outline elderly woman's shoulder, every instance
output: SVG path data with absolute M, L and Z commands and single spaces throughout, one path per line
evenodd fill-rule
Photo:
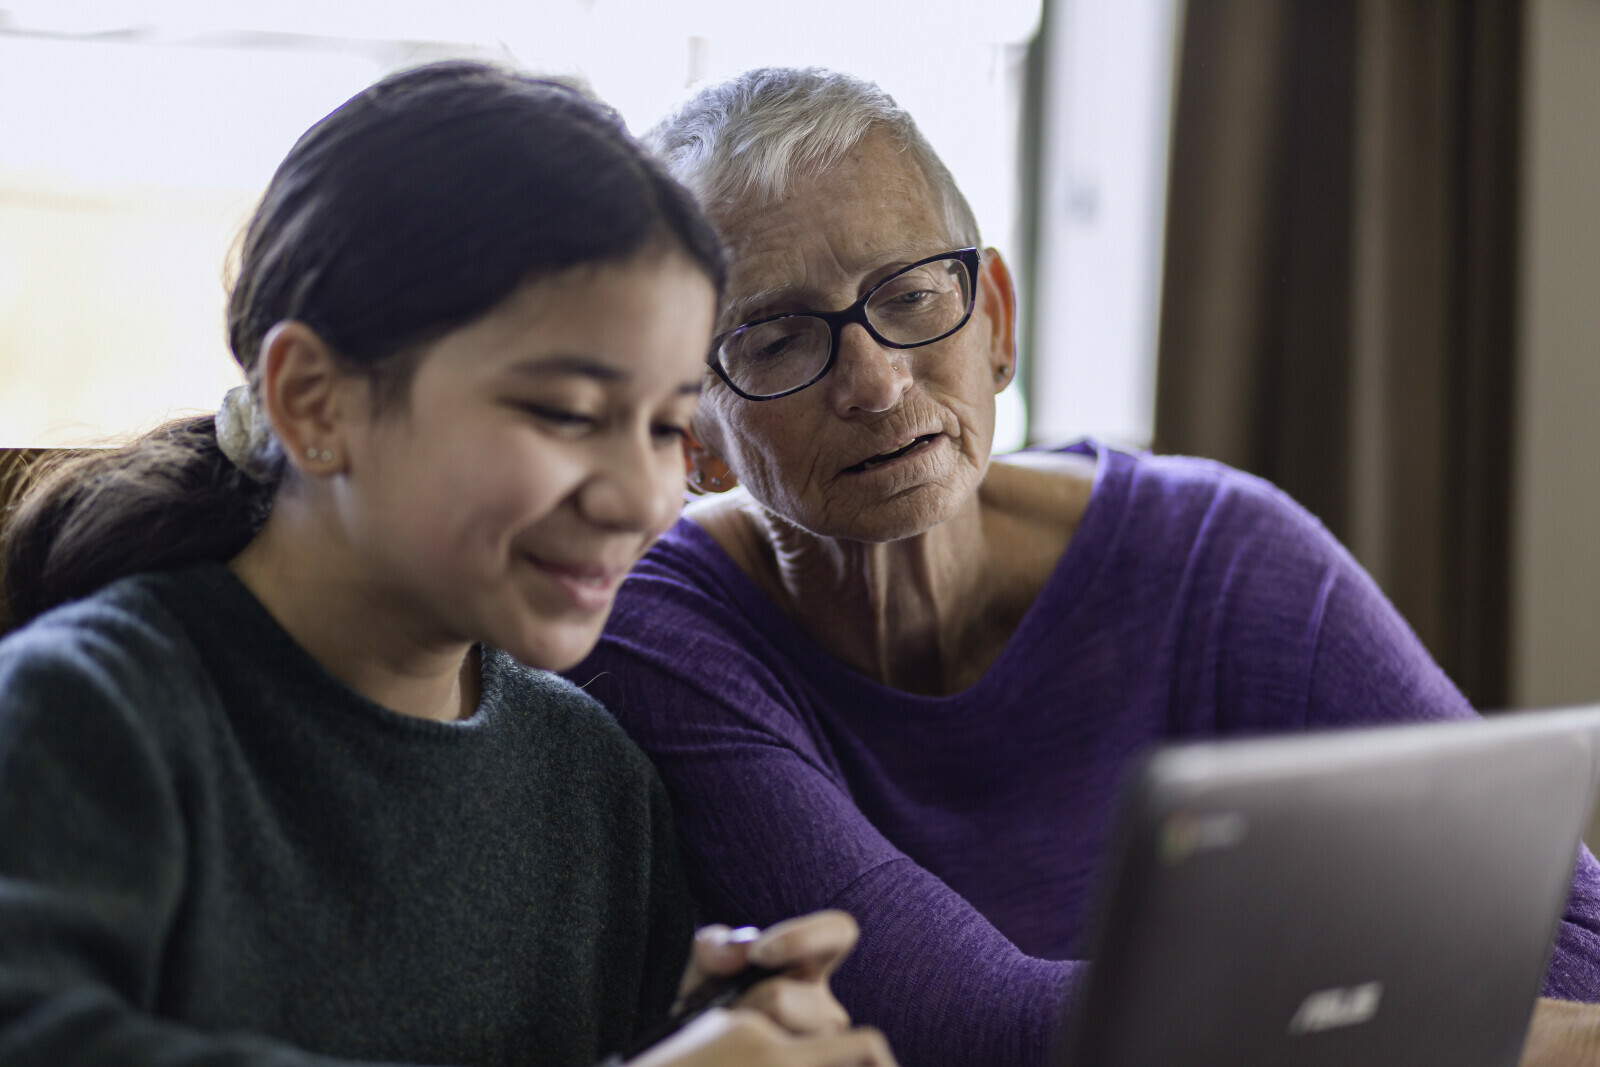
M 1163 454 L 1096 443 L 1091 450 L 1031 450 L 998 457 L 984 486 L 984 497 L 996 506 L 1033 515 L 1048 521 L 1076 525 L 1083 517 L 1093 495 L 1101 507 L 1137 516 L 1142 522 L 1158 517 L 1168 523 L 1209 522 L 1226 515 L 1230 525 L 1294 527 L 1314 536 L 1322 525 L 1284 491 L 1262 478 L 1208 458 Z
M 1186 455 L 1137 453 L 1129 464 L 1129 475 L 1133 494 L 1159 495 L 1173 502 L 1184 502 L 1210 509 L 1222 504 L 1234 509 L 1297 521 L 1316 520 L 1286 492 L 1265 478 L 1212 459 Z
M 705 531 L 744 574 L 776 602 L 783 602 L 787 595 L 778 576 L 774 552 L 759 506 L 742 485 L 728 492 L 692 501 L 684 510 L 684 516 Z
M 1057 529 L 1075 527 L 1082 517 L 1094 488 L 1098 461 L 1096 456 L 1073 451 L 1029 450 L 997 456 L 987 471 L 980 492 L 980 499 L 985 507 L 1037 520 Z
M 1095 454 L 1076 450 L 1056 449 L 1027 449 L 1020 451 L 997 454 L 994 458 L 996 462 L 1012 467 L 1017 467 L 1074 480 L 1093 479 L 1098 461 Z
M 1196 551 L 1213 551 L 1225 556 L 1261 548 L 1261 560 L 1342 560 L 1346 553 L 1319 519 L 1282 489 L 1265 479 L 1214 460 L 1192 456 L 1137 453 L 1121 462 L 1121 485 L 1116 493 L 1123 516 L 1154 538 L 1193 544 Z

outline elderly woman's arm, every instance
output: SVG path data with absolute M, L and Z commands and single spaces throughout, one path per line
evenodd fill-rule
M 1433 662 L 1418 638 L 1362 571 L 1352 563 L 1336 571 L 1325 596 L 1307 697 L 1305 726 L 1315 728 L 1473 714 L 1464 697 Z M 1567 901 L 1543 987 L 1544 996 L 1570 1001 L 1600 1001 L 1600 866 L 1586 847 L 1579 846 Z
M 859 1023 L 881 1027 L 905 1064 L 1041 1064 L 1063 1005 L 1087 977 L 1087 965 L 1028 958 L 947 885 L 884 842 L 830 775 L 781 739 L 758 733 L 741 714 L 722 708 L 727 743 L 709 750 L 691 742 L 656 752 L 669 781 L 681 783 L 675 803 L 688 840 L 717 842 L 718 854 L 708 858 L 690 847 L 700 900 L 709 918 L 760 925 L 788 912 L 834 906 L 857 916 L 863 930 L 860 948 L 835 977 L 836 991 Z M 1532 1021 L 1522 1067 L 1600 1063 L 1600 1006 L 1542 999 Z M 1583 851 L 1546 988 L 1561 996 L 1583 995 L 1593 978 L 1595 861 Z M 662 719 L 706 727 L 704 696 L 691 709 L 678 703 L 687 696 L 647 664 L 627 668 L 626 697 L 612 677 L 600 686 L 606 699 L 653 699 Z
M 860 945 L 835 976 L 835 990 L 857 1023 L 882 1028 L 902 1063 L 919 1065 L 1042 1065 L 1068 993 L 1086 977 L 1086 964 L 1035 959 L 1024 954 L 956 892 L 893 846 L 871 825 L 801 729 L 790 730 L 773 707 L 735 706 L 690 686 L 684 679 L 611 647 L 573 674 L 643 738 L 667 781 L 703 919 L 760 926 L 800 912 L 836 907 L 854 915 L 862 930 Z M 754 664 L 729 664 L 727 671 L 760 670 Z
M 1030 637 L 996 687 L 952 713 L 876 706 L 873 692 L 828 669 L 776 612 L 687 533 L 663 543 L 626 587 L 601 648 L 571 676 L 609 706 L 657 761 L 673 797 L 706 917 L 761 922 L 792 912 L 834 905 L 855 912 L 863 927 L 862 951 L 841 975 L 840 996 L 862 1021 L 885 1026 L 906 1063 L 1037 1062 L 1084 965 L 1058 962 L 1074 945 L 1064 937 L 1034 957 L 1016 948 L 1044 922 L 1082 933 L 1081 916 L 1061 903 L 1084 888 L 1103 843 L 1110 797 L 1127 753 L 1165 737 L 1240 734 L 1473 716 L 1473 711 L 1369 578 L 1315 520 L 1265 483 L 1197 461 L 1134 459 L 1109 453 L 1097 512 L 1079 529 L 1080 568 L 1054 584 Z M 1545 994 L 1571 1000 L 1600 999 L 1600 868 L 1583 852 L 1547 981 Z M 1030 827 L 1072 843 L 1074 863 L 1042 871 L 1028 848 Z M 1030 891 L 1051 913 L 1007 908 Z M 947 750 L 949 759 L 907 760 L 905 754 Z M 935 835 L 953 829 L 964 857 Z

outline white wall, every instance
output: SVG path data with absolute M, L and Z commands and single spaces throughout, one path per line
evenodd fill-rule
M 1511 696 L 1517 706 L 1600 701 L 1600 0 L 1529 0 L 1526 47 L 1520 348 L 1522 374 L 1517 386 L 1516 495 L 1513 526 Z

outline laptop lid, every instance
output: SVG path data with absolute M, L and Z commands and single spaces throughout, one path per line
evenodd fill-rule
M 1103 876 L 1096 960 L 1086 995 L 1069 1015 L 1054 1062 L 1075 1067 L 1250 1065 L 1515 1065 L 1544 973 L 1593 797 L 1600 744 L 1600 707 L 1497 716 L 1483 721 L 1398 726 L 1168 746 L 1153 753 L 1129 779 L 1115 845 Z

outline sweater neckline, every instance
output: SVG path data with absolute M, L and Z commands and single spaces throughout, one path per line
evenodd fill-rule
M 1136 456 L 1093 439 L 1084 439 L 1053 450 L 1091 456 L 1097 460 L 1089 501 L 1072 539 L 994 662 L 973 685 L 951 694 L 933 696 L 911 693 L 870 679 L 827 652 L 769 598 L 705 529 L 687 517 L 679 519 L 671 535 L 707 568 L 739 610 L 767 640 L 787 655 L 813 684 L 852 707 L 886 709 L 892 705 L 926 711 L 961 708 L 971 701 L 988 699 L 996 689 L 1004 687 L 1018 659 L 1057 634 L 1063 620 L 1073 612 L 1107 555 L 1103 548 L 1117 537 L 1125 514 Z M 1044 604 L 1068 604 L 1065 612 L 1054 611 L 1046 621 Z

